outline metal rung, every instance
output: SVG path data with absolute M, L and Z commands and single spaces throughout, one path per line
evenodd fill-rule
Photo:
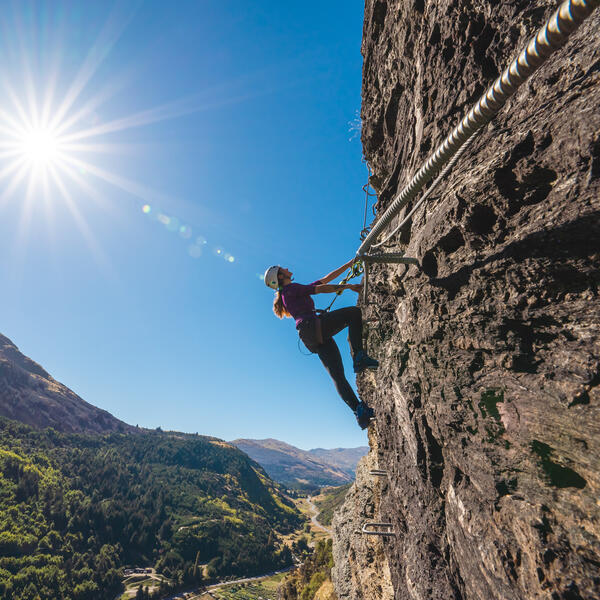
M 404 256 L 402 253 L 382 253 L 378 254 L 366 254 L 360 257 L 365 263 L 399 263 L 413 265 L 419 265 L 418 259 Z
M 383 470 L 375 469 L 369 471 L 369 474 L 375 476 L 387 476 L 387 471 Z
M 368 298 L 369 274 L 369 266 L 373 263 L 394 263 L 420 266 L 418 259 L 411 257 L 407 257 L 400 253 L 386 253 L 382 254 L 367 254 L 360 256 L 364 266 L 363 287 L 363 300 L 366 305 Z
M 382 536 L 386 537 L 395 536 L 396 534 L 392 531 L 383 531 L 379 530 L 373 531 L 369 531 L 368 528 L 380 528 L 385 527 L 389 529 L 393 527 L 392 523 L 369 522 L 365 522 L 361 530 L 361 533 L 368 535 Z

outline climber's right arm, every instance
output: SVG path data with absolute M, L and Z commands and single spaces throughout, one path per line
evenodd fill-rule
M 357 284 L 345 284 L 341 285 L 337 284 L 320 284 L 315 286 L 314 294 L 327 293 L 333 293 L 340 292 L 344 290 L 350 290 L 358 292 L 361 290 L 362 286 Z

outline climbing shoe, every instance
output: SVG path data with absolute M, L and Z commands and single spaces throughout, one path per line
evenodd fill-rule
M 367 405 L 363 402 L 360 402 L 355 411 L 356 418 L 359 425 L 363 430 L 367 428 L 371 420 L 375 415 L 374 411 Z
M 368 356 L 364 351 L 359 351 L 354 358 L 353 364 L 354 372 L 359 373 L 366 369 L 377 369 L 379 365 L 378 361 Z

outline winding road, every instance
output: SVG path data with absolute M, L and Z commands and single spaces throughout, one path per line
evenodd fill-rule
M 284 569 L 254 577 L 244 578 L 232 581 L 225 581 L 206 586 L 206 588 L 202 589 L 190 590 L 186 592 L 179 592 L 162 600 L 181 600 L 185 598 L 185 600 L 198 600 L 203 596 L 210 595 L 210 591 L 215 590 L 221 587 L 261 580 L 275 575 L 285 573 L 297 567 L 299 563 L 298 559 L 294 555 L 294 560 L 295 564 Z M 317 516 L 320 512 L 310 496 L 306 498 L 311 514 L 311 521 L 314 527 L 324 531 L 332 536 L 332 530 L 317 521 Z M 190 526 L 182 526 L 179 530 L 186 528 Z
M 221 587 L 261 580 L 269 577 L 287 572 L 297 567 L 299 565 L 295 564 L 284 569 L 253 577 L 244 578 L 231 581 L 226 581 L 206 586 L 206 588 L 199 590 L 193 590 L 186 592 L 179 592 L 162 600 L 180 600 L 184 598 L 187 600 L 199 600 L 200 598 L 208 593 Z
M 314 526 L 326 532 L 330 535 L 333 535 L 332 529 L 320 523 L 317 519 L 317 515 L 319 514 L 319 510 L 313 502 L 311 497 L 309 495 L 307 498 L 307 502 L 310 508 L 312 513 L 311 517 L 311 521 Z

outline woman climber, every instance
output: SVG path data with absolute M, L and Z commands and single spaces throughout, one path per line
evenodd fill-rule
M 349 339 L 353 360 L 354 373 L 359 373 L 366 369 L 376 369 L 379 362 L 371 358 L 364 352 L 362 340 L 362 315 L 360 307 L 348 307 L 317 315 L 311 295 L 315 294 L 339 292 L 347 288 L 358 293 L 362 286 L 352 284 L 328 285 L 353 264 L 354 259 L 319 280 L 307 285 L 292 283 L 293 272 L 278 265 L 273 266 L 267 269 L 264 276 L 265 285 L 277 291 L 272 309 L 278 318 L 291 317 L 295 319 L 300 338 L 309 351 L 316 353 L 332 378 L 339 394 L 344 401 L 353 411 L 361 428 L 365 430 L 374 414 L 369 405 L 359 401 L 345 376 L 341 355 L 333 336 L 346 327 L 349 329 Z

